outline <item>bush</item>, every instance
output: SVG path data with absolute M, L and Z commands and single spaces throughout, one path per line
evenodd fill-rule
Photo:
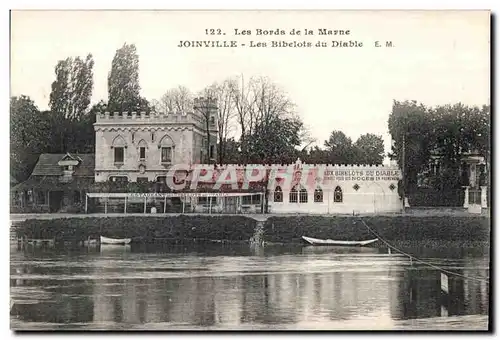
M 255 221 L 243 216 L 215 216 L 179 215 L 181 216 L 157 217 L 138 217 L 134 216 L 126 217 L 95 217 L 46 220 L 27 220 L 19 224 L 19 232 L 30 238 L 52 238 L 67 241 L 78 241 L 85 240 L 89 237 L 96 238 L 100 236 L 115 238 L 131 238 L 138 241 L 171 240 L 178 242 L 190 241 L 194 239 L 203 240 L 247 241 L 253 236 Z
M 374 216 L 362 218 L 366 224 L 379 235 L 389 241 L 422 241 L 427 240 L 472 241 L 488 241 L 490 237 L 490 219 L 486 216 L 440 216 L 424 217 L 402 216 Z M 377 237 L 367 229 L 358 217 L 352 216 L 298 216 L 296 217 L 272 217 L 265 223 L 265 241 L 280 243 L 302 242 L 301 237 L 306 236 L 323 239 L 348 240 L 363 240 Z

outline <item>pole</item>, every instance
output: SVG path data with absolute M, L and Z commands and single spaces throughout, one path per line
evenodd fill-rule
M 125 215 L 127 212 L 127 196 L 125 196 L 124 212 Z
M 212 199 L 213 198 L 209 196 L 208 199 L 209 197 L 209 214 L 211 214 Z
M 185 199 L 186 198 L 182 199 L 182 212 L 184 215 L 185 211 Z
M 88 196 L 86 193 L 85 198 L 85 213 L 87 213 L 88 209 Z
M 402 170 L 403 194 L 403 212 L 405 211 L 406 203 L 406 187 L 405 162 L 405 140 L 406 130 L 403 136 L 402 155 Z
M 167 197 L 165 194 L 164 201 L 164 213 L 166 213 L 166 207 Z
M 105 214 L 107 214 L 107 207 L 108 197 L 106 197 L 105 200 Z
M 144 214 L 146 214 L 147 210 L 147 197 L 145 197 L 144 200 Z

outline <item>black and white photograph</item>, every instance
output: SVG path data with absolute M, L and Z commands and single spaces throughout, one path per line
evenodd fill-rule
M 9 278 L 11 331 L 390 331 L 492 331 L 490 286 L 492 181 L 491 125 L 491 12 L 487 10 L 49 10 L 18 9 L 10 11 L 10 94 L 9 98 L 10 174 Z

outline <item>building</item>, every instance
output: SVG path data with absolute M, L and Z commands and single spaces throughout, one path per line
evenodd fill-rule
M 345 165 L 322 165 L 304 164 L 298 159 L 295 164 L 283 165 L 279 164 L 265 165 L 259 164 L 237 165 L 195 165 L 191 171 L 174 174 L 175 182 L 182 187 L 174 192 L 149 194 L 141 196 L 136 193 L 89 193 L 88 197 L 93 199 L 93 206 L 106 205 L 98 211 L 107 213 L 111 209 L 110 201 L 121 206 L 120 211 L 130 211 L 125 204 L 140 204 L 141 211 L 150 212 L 153 206 L 158 213 L 169 212 L 236 213 L 284 213 L 342 214 L 367 213 L 398 212 L 402 210 L 402 201 L 398 192 L 398 182 L 401 178 L 400 170 L 393 166 Z M 261 180 L 245 184 L 247 174 L 255 169 L 265 172 Z M 201 175 L 197 171 L 202 174 L 197 185 L 193 186 L 194 180 Z M 227 183 L 221 185 L 220 179 L 229 179 Z M 232 179 L 227 176 L 231 171 L 235 173 Z M 173 207 L 173 199 L 177 200 L 177 207 Z M 96 204 L 94 200 L 102 202 Z
M 421 172 L 418 177 L 418 191 L 414 198 L 414 202 L 423 201 L 431 205 L 441 205 L 462 206 L 472 211 L 480 212 L 480 210 L 489 207 L 489 165 L 486 160 L 476 149 L 470 152 L 462 152 L 461 165 L 457 172 L 457 177 L 460 181 L 461 187 L 456 190 L 453 189 L 439 188 L 443 186 L 440 182 L 442 173 L 442 156 L 437 152 L 432 153 L 427 169 Z
M 15 212 L 59 212 L 63 211 L 72 212 L 78 212 L 83 210 L 83 204 L 85 201 L 85 194 L 94 182 L 94 166 L 95 154 L 67 154 L 41 154 L 30 177 L 25 181 L 12 187 L 11 192 L 11 210 Z
M 300 160 L 293 164 L 279 164 L 215 165 L 217 136 L 218 132 L 216 100 L 198 97 L 194 103 L 195 112 L 186 113 L 104 112 L 97 115 L 94 126 L 96 137 L 95 155 L 42 154 L 31 176 L 26 182 L 14 186 L 13 205 L 24 211 L 74 211 L 114 213 L 167 213 L 171 212 L 182 213 L 192 212 L 213 213 L 300 213 L 335 214 L 397 212 L 402 210 L 402 201 L 398 192 L 398 182 L 401 178 L 401 173 L 397 166 L 303 164 Z M 246 184 L 245 174 L 258 168 L 262 169 L 264 175 L 260 179 Z M 167 187 L 167 176 L 173 176 L 174 182 L 186 184 L 183 188 L 174 190 Z M 235 177 L 232 183 L 217 185 L 219 178 L 225 179 L 229 171 L 234 171 Z M 171 172 L 172 166 L 183 164 L 188 170 Z M 200 169 L 211 176 L 199 173 Z M 201 181 L 197 175 L 205 176 Z
M 218 130 L 216 101 L 208 98 L 197 98 L 194 105 L 195 111 L 187 113 L 107 112 L 99 114 L 94 125 L 96 136 L 95 167 L 95 182 L 102 182 L 108 181 L 143 182 L 162 181 L 168 168 L 173 164 L 185 164 L 210 163 L 216 159 L 216 147 Z M 208 117 L 208 128 L 210 138 L 207 139 L 207 121 Z M 208 149 L 206 143 L 210 143 Z

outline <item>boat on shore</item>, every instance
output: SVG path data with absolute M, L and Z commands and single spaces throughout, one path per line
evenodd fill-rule
M 100 236 L 100 242 L 101 244 L 116 245 L 125 245 L 130 244 L 131 240 L 130 238 L 118 239 L 113 238 L 109 238 L 102 236 Z
M 308 243 L 308 244 L 318 246 L 366 246 L 374 243 L 378 241 L 378 238 L 369 240 L 359 241 L 343 241 L 327 239 L 321 239 L 313 238 L 305 236 L 302 236 L 302 239 Z

